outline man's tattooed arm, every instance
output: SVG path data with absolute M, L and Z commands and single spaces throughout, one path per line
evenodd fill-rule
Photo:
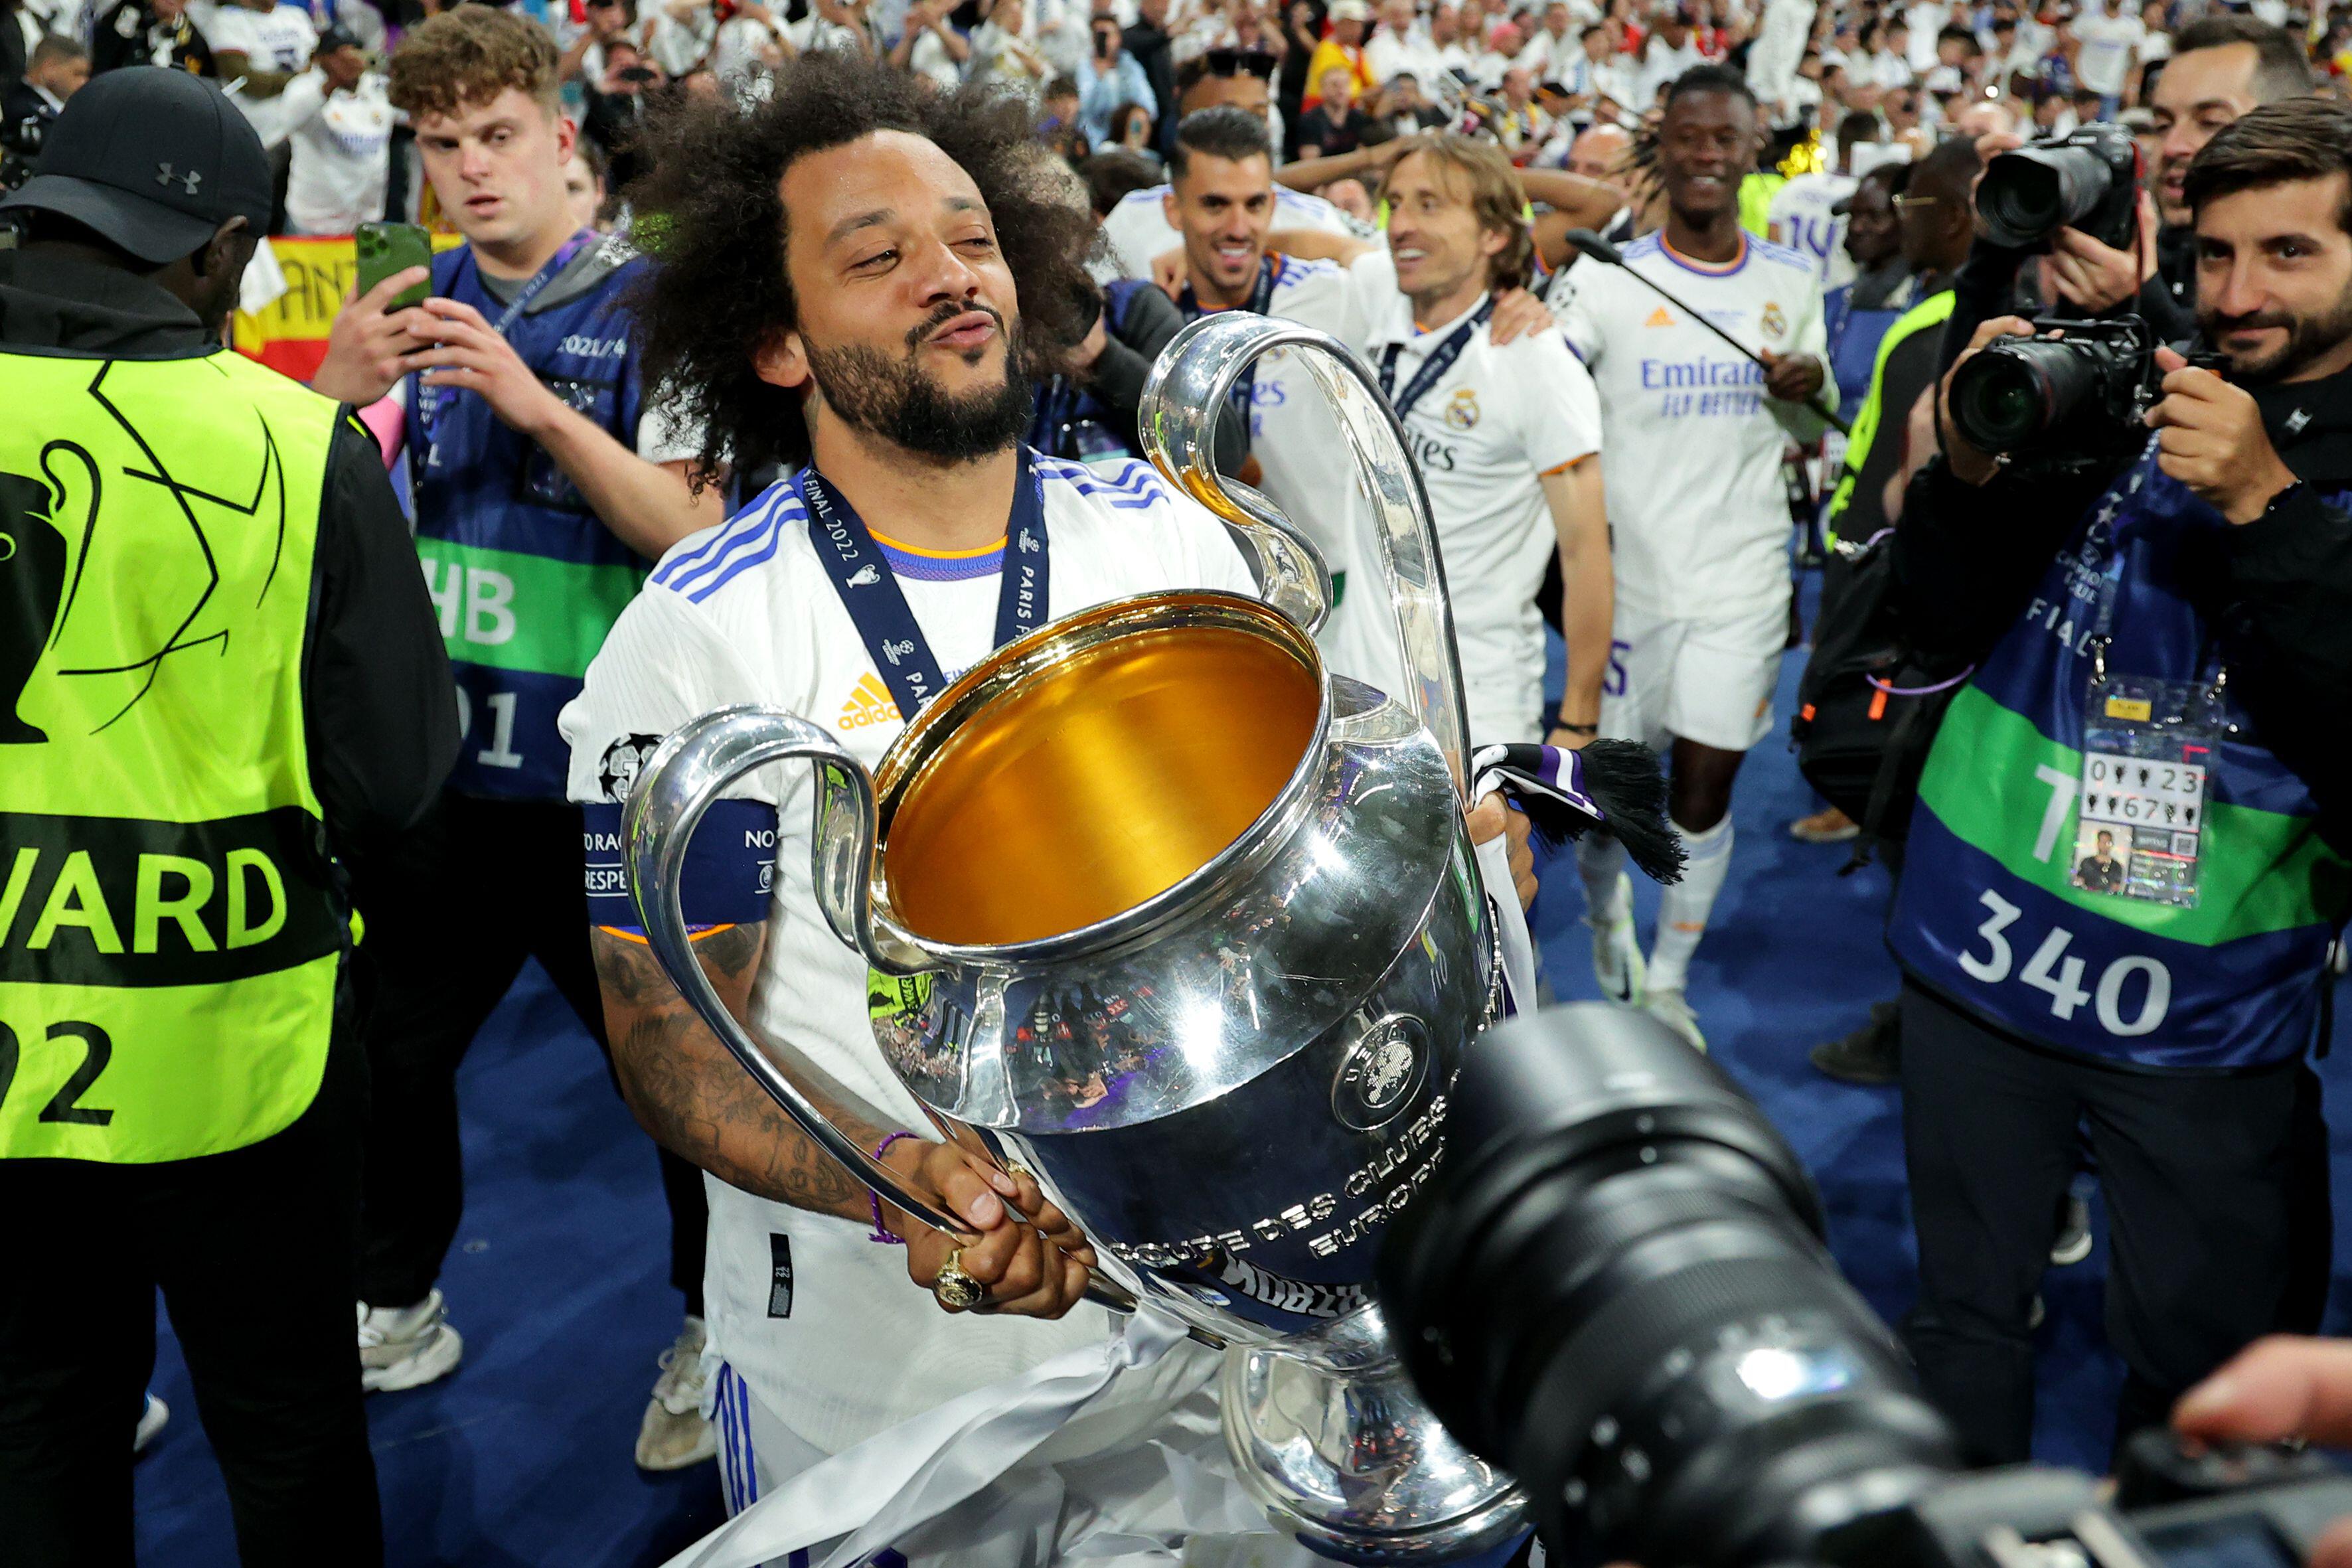
M 625 1096 L 642 1126 L 663 1145 L 740 1190 L 801 1208 L 862 1220 L 869 1217 L 868 1190 L 802 1131 L 703 1024 L 645 944 L 599 929 L 591 934 L 614 1064 Z M 704 968 L 730 1013 L 743 1019 L 765 940 L 765 923 L 747 923 L 714 931 L 695 944 Z M 869 1126 L 822 1095 L 811 1096 L 855 1142 L 870 1151 L 892 1130 Z

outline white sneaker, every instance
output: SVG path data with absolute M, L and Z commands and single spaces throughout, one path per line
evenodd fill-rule
M 709 1378 L 704 1365 L 705 1327 L 703 1319 L 689 1314 L 674 1343 L 656 1359 L 661 1371 L 641 1424 L 634 1457 L 639 1468 L 651 1471 L 668 1471 L 685 1468 L 714 1458 L 719 1444 L 715 1428 L 701 1412 Z
M 1634 926 L 1630 875 L 1621 872 L 1617 881 L 1614 901 L 1619 912 L 1615 918 L 1598 923 L 1589 912 L 1584 922 L 1591 929 L 1594 973 L 1605 998 L 1623 1005 L 1639 1005 L 1643 998 L 1645 964 Z
M 373 1308 L 358 1302 L 357 1323 L 362 1388 L 368 1392 L 391 1392 L 418 1387 L 445 1376 L 457 1367 L 462 1353 L 462 1338 L 446 1321 L 443 1294 L 436 1288 L 422 1303 L 404 1308 Z
M 1644 1010 L 1676 1031 L 1696 1050 L 1703 1054 L 1708 1049 L 1694 1012 L 1687 1003 L 1684 990 L 1677 988 L 1654 988 L 1646 992 L 1641 1004 Z
M 169 1405 L 151 1393 L 144 1395 L 144 1406 L 135 1429 L 133 1447 L 134 1455 L 143 1452 L 168 1423 L 170 1416 Z

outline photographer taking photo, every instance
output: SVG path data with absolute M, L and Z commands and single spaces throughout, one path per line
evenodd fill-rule
M 2329 1235 L 2317 1082 L 2303 1062 L 2324 1017 L 2328 947 L 2347 911 L 2347 733 L 2352 733 L 2352 109 L 2300 97 L 2255 110 L 2217 133 L 2187 171 L 2182 192 L 2196 226 L 2200 334 L 2225 373 L 2191 365 L 2134 322 L 2071 323 L 2063 337 L 1991 347 L 2032 328 L 2012 316 L 1980 326 L 1938 395 L 1942 453 L 1911 482 L 1893 548 L 1900 610 L 1921 653 L 1973 674 L 1945 717 L 1919 787 L 1889 941 L 1906 974 L 1901 1017 L 1906 1153 L 1920 1253 L 1920 1298 L 1905 1328 L 1922 1380 L 1980 1461 L 2026 1458 L 2033 1403 L 2030 1317 L 2055 1209 L 2085 1126 L 2113 1221 L 2108 1332 L 2128 1367 L 2117 1436 L 2158 1423 L 2179 1393 L 2262 1333 L 2316 1327 Z M 2107 834 L 2119 877 L 2076 878 Z
M 2206 17 L 2182 28 L 2148 98 L 2158 142 L 2154 169 L 2142 169 L 2153 199 L 2141 198 L 2136 243 L 2116 243 L 2126 236 L 2099 237 L 2074 226 L 2058 230 L 2041 260 L 2040 297 L 2052 307 L 2090 316 L 2132 306 L 2149 322 L 2159 341 L 2179 341 L 2196 328 L 2196 239 L 2183 184 L 2190 161 L 2221 129 L 2257 107 L 2310 94 L 2313 80 L 2304 50 L 2291 33 L 2250 16 L 2224 13 Z M 1945 339 L 1946 369 L 1979 323 L 2015 307 L 2021 267 L 2030 253 L 1980 240 L 1957 281 L 1953 325 Z M 1979 149 L 1989 160 L 2003 143 L 1988 137 Z

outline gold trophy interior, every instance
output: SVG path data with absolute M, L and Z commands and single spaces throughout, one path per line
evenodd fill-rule
M 1314 644 L 1269 611 L 1224 595 L 1185 595 L 1221 600 L 1234 609 L 1213 624 L 1145 625 L 1095 641 L 1071 635 L 1072 650 L 1039 659 L 1025 638 L 960 680 L 982 679 L 1000 660 L 1030 668 L 953 722 L 900 790 L 888 788 L 880 858 L 889 904 L 901 927 L 920 939 L 954 945 L 999 946 L 1062 935 L 1119 914 L 1173 887 L 1216 858 L 1265 811 L 1297 770 L 1318 730 L 1322 682 Z M 952 688 L 926 714 L 954 706 Z

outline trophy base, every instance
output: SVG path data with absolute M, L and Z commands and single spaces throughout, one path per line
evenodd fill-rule
M 1377 1308 L 1366 1308 L 1308 1335 L 1228 1349 L 1223 1371 L 1223 1424 L 1237 1474 L 1276 1526 L 1321 1555 L 1360 1564 L 1435 1563 L 1457 1560 L 1500 1544 L 1526 1527 L 1526 1503 L 1513 1479 L 1458 1445 L 1423 1405 L 1389 1344 Z

